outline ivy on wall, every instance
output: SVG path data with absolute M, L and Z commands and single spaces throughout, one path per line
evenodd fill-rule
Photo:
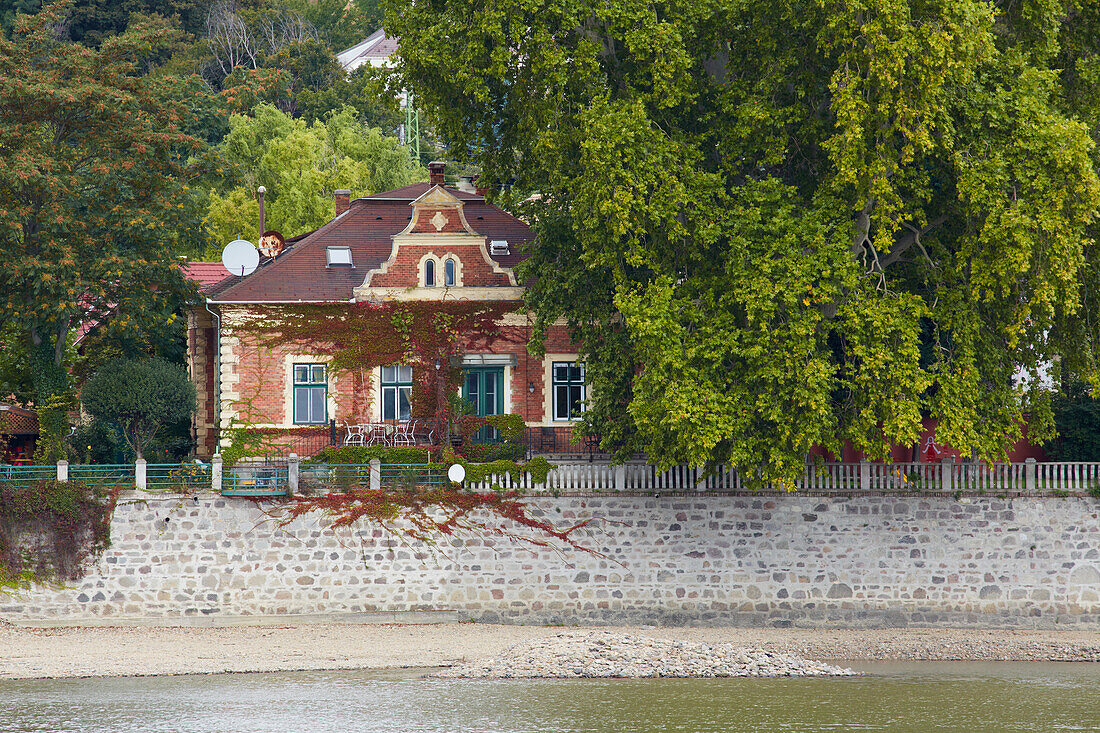
M 487 349 L 491 343 L 508 342 L 510 337 L 499 324 L 504 314 L 519 309 L 520 303 L 511 301 L 451 301 L 373 302 L 255 307 L 247 310 L 228 327 L 237 336 L 252 337 L 261 348 L 293 346 L 327 358 L 331 371 L 351 376 L 353 401 L 349 413 L 365 419 L 369 383 L 365 375 L 376 367 L 399 364 L 413 368 L 412 405 L 414 418 L 431 419 L 440 429 L 450 424 L 452 409 L 450 405 L 460 386 L 462 370 L 453 363 L 466 352 Z
M 7 587 L 25 587 L 37 583 L 59 582 L 80 579 L 87 563 L 110 545 L 110 523 L 119 488 L 73 481 L 63 482 L 53 479 L 44 479 L 32 484 L 0 483 L 0 589 Z

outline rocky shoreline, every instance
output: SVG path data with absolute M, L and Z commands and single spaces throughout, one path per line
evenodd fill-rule
M 696 643 L 714 646 L 727 645 L 776 655 L 843 663 L 870 661 L 929 661 L 1100 662 L 1100 629 L 1033 630 L 944 628 L 906 629 L 794 629 L 710 627 L 574 627 L 567 630 L 558 627 L 452 623 L 408 625 L 328 622 L 309 624 L 270 617 L 264 625 L 189 627 L 162 625 L 38 628 L 0 623 L 0 680 L 21 679 L 358 669 L 447 668 L 492 659 L 518 644 L 551 639 L 565 632 L 606 632 L 666 643 Z
M 781 655 L 759 649 L 749 649 L 730 643 L 714 645 L 700 642 L 676 641 L 603 631 L 561 632 L 551 637 L 520 642 L 491 660 L 460 665 L 436 674 L 435 677 L 473 679 L 570 678 L 684 678 L 850 676 L 858 674 L 852 670 L 788 655 Z

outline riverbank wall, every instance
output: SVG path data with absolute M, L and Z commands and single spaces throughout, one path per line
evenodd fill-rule
M 613 624 L 873 627 L 892 626 L 1057 627 L 1100 628 L 1100 501 L 1090 497 L 1007 498 L 943 496 L 682 495 L 661 497 L 599 494 L 531 498 L 540 513 L 562 525 L 599 518 L 582 543 L 601 554 L 540 549 L 494 537 L 446 538 L 435 546 L 404 544 L 374 527 L 332 531 L 315 517 L 299 519 L 284 529 L 276 526 L 254 501 L 209 494 L 185 496 L 125 492 L 112 520 L 112 544 L 81 579 L 61 588 L 38 588 L 0 597 L 0 620 L 21 624 L 72 624 L 137 621 L 171 624 L 197 620 L 327 618 L 419 612 L 460 620 L 541 624 Z

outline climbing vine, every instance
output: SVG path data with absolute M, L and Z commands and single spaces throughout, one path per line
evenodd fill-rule
M 64 482 L 53 479 L 44 479 L 32 484 L 0 483 L 0 589 L 7 587 L 25 587 L 32 584 L 80 579 L 87 563 L 110 545 L 110 521 L 120 488 L 73 481 Z
M 350 412 L 358 415 L 364 413 L 363 395 L 367 394 L 366 373 L 376 367 L 399 364 L 413 368 L 412 407 L 414 417 L 432 420 L 438 429 L 450 425 L 453 409 L 451 405 L 460 385 L 461 370 L 454 362 L 466 351 L 485 350 L 492 343 L 513 339 L 499 324 L 504 314 L 516 310 L 520 303 L 453 300 L 339 304 L 307 304 L 247 310 L 232 326 L 233 332 L 252 335 L 261 347 L 269 348 L 298 345 L 327 358 L 332 372 L 348 374 L 352 379 L 354 400 Z
M 601 555 L 596 551 L 579 543 L 577 532 L 589 526 L 597 519 L 591 518 L 560 528 L 549 521 L 532 515 L 519 493 L 514 491 L 479 493 L 448 486 L 374 490 L 358 488 L 316 496 L 292 496 L 289 503 L 269 512 L 279 526 L 286 526 L 297 518 L 316 511 L 328 519 L 332 528 L 351 526 L 361 521 L 367 521 L 402 539 L 433 544 L 441 538 L 462 534 L 500 537 L 542 548 L 558 548 L 554 541 L 566 547 Z

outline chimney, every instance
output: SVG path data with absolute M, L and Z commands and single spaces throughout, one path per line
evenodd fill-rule
M 430 175 L 430 183 L 433 187 L 437 185 L 442 186 L 444 185 L 444 170 L 446 166 L 446 163 L 442 161 L 434 161 L 428 164 Z
M 350 208 L 350 198 L 351 194 L 350 190 L 341 189 L 334 192 L 335 208 L 335 215 L 339 216 L 345 212 Z
M 482 184 L 480 175 L 474 175 L 472 182 L 475 187 L 475 194 L 479 196 L 484 197 L 487 192 L 488 188 Z

